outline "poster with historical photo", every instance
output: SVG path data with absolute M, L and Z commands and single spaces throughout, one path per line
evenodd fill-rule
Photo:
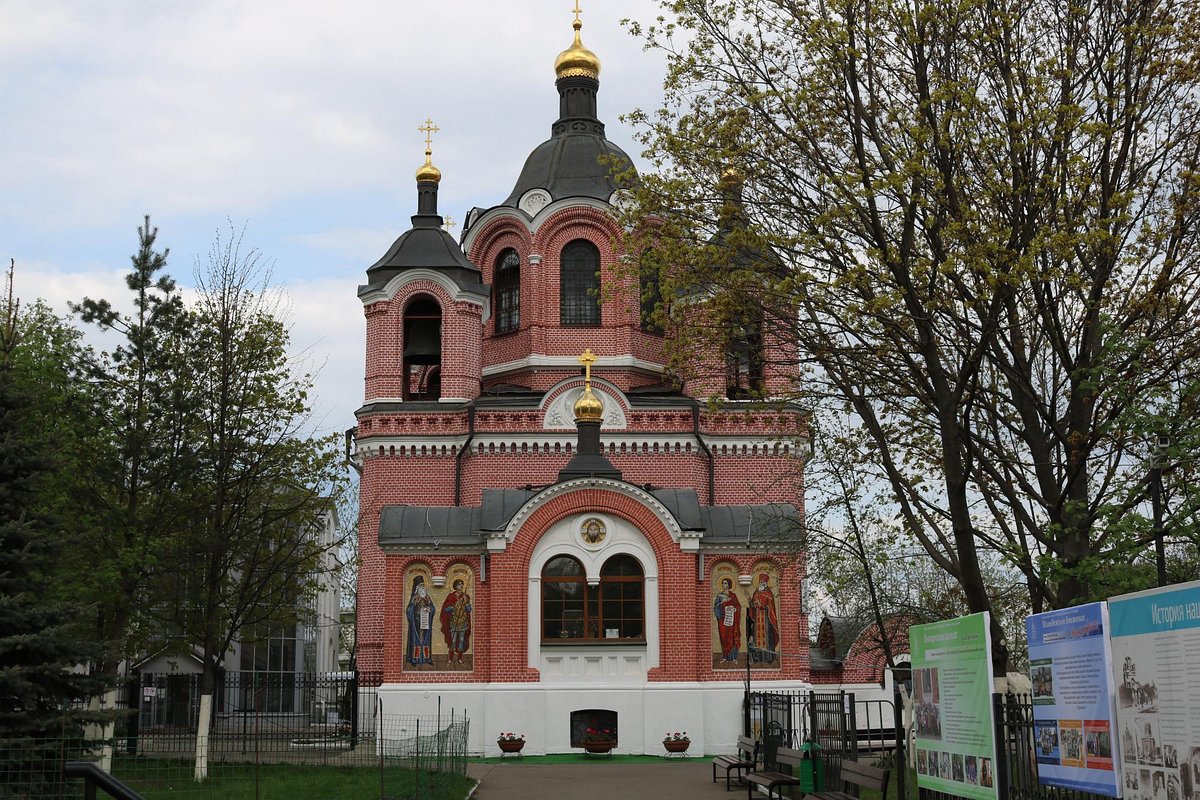
M 992 698 L 990 616 L 985 612 L 952 620 L 913 627 L 909 631 L 912 656 L 918 786 L 976 800 L 995 800 L 997 796 L 995 777 L 995 752 Z
M 1124 772 L 1123 789 L 1126 800 L 1200 800 L 1200 670 L 1195 669 L 1200 660 L 1200 581 L 1114 597 L 1109 605 L 1120 758 Z
M 1119 760 L 1114 754 L 1117 748 L 1111 654 L 1107 606 L 1101 602 L 1029 616 L 1026 621 L 1035 734 L 1035 751 L 1039 783 L 1119 798 L 1122 793 Z

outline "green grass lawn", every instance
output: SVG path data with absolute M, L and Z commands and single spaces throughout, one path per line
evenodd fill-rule
M 210 766 L 209 778 L 199 784 L 191 780 L 191 763 L 158 759 L 117 759 L 112 774 L 147 800 L 164 800 L 168 798 L 218 798 L 232 800 L 296 800 L 304 798 L 337 798 L 341 800 L 463 800 L 475 782 L 469 778 L 453 774 L 417 772 L 397 766 L 380 768 L 367 766 L 249 765 L 214 764 Z

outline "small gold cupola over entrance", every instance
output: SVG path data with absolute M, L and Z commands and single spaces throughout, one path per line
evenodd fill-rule
M 594 394 L 591 384 L 591 366 L 598 360 L 589 348 L 577 359 L 585 368 L 585 383 L 583 391 L 574 404 L 573 409 L 576 422 L 589 422 L 602 423 L 604 407 L 602 401 Z
M 572 459 L 559 473 L 559 482 L 584 477 L 599 477 L 621 479 L 621 472 L 604 456 L 599 437 L 604 415 L 604 403 L 592 389 L 591 367 L 598 359 L 589 348 L 577 359 L 584 368 L 584 387 L 573 408 L 578 434 L 576 452 Z

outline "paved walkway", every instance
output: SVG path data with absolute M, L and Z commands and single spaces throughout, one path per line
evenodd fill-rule
M 563 797 L 572 800 L 688 800 L 710 798 L 738 800 L 745 797 L 745 788 L 737 785 L 727 794 L 722 773 L 719 783 L 713 783 L 710 760 L 664 760 L 660 763 L 634 763 L 524 764 L 514 760 L 469 765 L 468 774 L 481 781 L 473 796 L 473 800 L 558 800 Z

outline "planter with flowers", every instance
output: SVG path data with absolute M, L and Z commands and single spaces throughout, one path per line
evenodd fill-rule
M 675 731 L 666 733 L 663 742 L 664 746 L 668 753 L 683 753 L 688 749 L 690 742 L 686 731 Z
M 585 730 L 582 740 L 582 747 L 590 754 L 606 754 L 611 755 L 611 751 L 616 747 L 617 743 L 616 731 L 608 728 L 589 728 Z
M 519 753 L 525 745 L 525 739 L 523 734 L 519 735 L 509 732 L 502 732 L 497 739 L 497 745 L 503 753 Z

